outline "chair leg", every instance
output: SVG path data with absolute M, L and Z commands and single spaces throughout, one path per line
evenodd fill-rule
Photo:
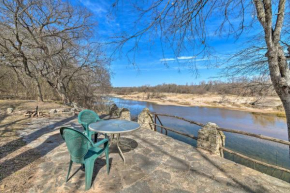
M 97 142 L 98 134 L 99 133 L 95 133 L 94 138 L 94 142 L 96 143 Z
M 70 160 L 69 168 L 67 176 L 66 181 L 67 182 L 69 178 L 69 176 L 73 162 L 74 161 Z
M 109 162 L 109 144 L 106 145 L 105 153 L 106 157 L 106 161 L 107 173 L 109 174 L 110 169 Z
M 94 168 L 94 162 L 92 161 L 87 161 L 85 164 L 85 190 L 89 190 L 91 186 L 92 180 L 92 176 Z

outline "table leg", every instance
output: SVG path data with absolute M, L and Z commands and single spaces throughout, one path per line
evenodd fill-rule
M 94 136 L 94 143 L 96 143 L 97 142 L 98 134 L 99 133 L 95 133 Z
M 122 158 L 125 164 L 125 158 L 121 149 L 119 145 L 120 143 L 120 134 L 117 134 L 117 147 L 120 153 L 120 155 Z

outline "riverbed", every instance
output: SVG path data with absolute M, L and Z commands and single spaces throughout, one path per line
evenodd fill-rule
M 197 107 L 189 107 L 169 105 L 163 105 L 147 102 L 122 99 L 118 98 L 110 98 L 112 102 L 116 103 L 118 107 L 124 107 L 129 109 L 133 118 L 138 116 L 138 115 L 144 108 L 148 108 L 152 112 L 169 114 L 178 116 L 205 124 L 208 122 L 212 122 L 221 127 L 244 131 L 267 136 L 274 137 L 280 139 L 287 140 L 287 132 L 286 119 L 278 116 L 272 115 L 256 114 L 247 112 L 223 109 L 219 108 Z M 290 169 L 289 148 L 287 145 L 280 144 L 242 135 L 225 132 L 226 138 L 226 147 L 259 160 L 284 167 Z M 290 182 L 290 175 L 284 172 L 279 171 L 256 164 L 243 159 L 242 158 L 225 153 L 225 158 L 232 160 L 263 172 Z M 198 135 L 198 130 L 200 127 L 177 119 L 165 117 L 160 117 L 163 125 L 189 134 Z M 168 131 L 168 135 L 178 140 L 182 141 L 191 145 L 196 146 L 196 141 L 194 140 Z

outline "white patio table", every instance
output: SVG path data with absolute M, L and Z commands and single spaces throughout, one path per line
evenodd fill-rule
M 124 162 L 125 164 L 125 158 L 121 149 L 120 146 L 120 138 L 121 133 L 126 133 L 134 131 L 140 128 L 140 125 L 136 122 L 129 121 L 125 120 L 111 119 L 113 120 L 105 120 L 99 121 L 95 123 L 90 124 L 89 127 L 90 130 L 99 133 L 108 134 L 112 134 L 113 136 L 113 140 L 115 134 L 117 135 L 116 140 L 117 147 Z M 128 146 L 129 145 L 123 144 L 121 144 L 122 145 Z M 113 141 L 112 139 L 109 141 Z

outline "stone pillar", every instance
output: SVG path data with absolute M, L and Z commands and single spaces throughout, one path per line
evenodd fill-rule
M 111 117 L 114 116 L 119 116 L 119 109 L 117 105 L 116 104 L 112 104 L 109 109 L 109 114 Z
M 131 121 L 131 117 L 129 109 L 125 108 L 121 108 L 119 111 L 119 119 L 121 119 Z
M 220 148 L 224 146 L 225 146 L 225 136 L 222 131 L 219 131 L 217 130 L 218 126 L 214 123 L 210 123 L 209 121 L 203 128 L 198 131 L 198 134 L 197 147 L 200 148 L 204 149 L 212 153 L 213 154 L 223 157 L 223 152 Z
M 151 117 L 153 117 L 148 108 L 144 108 L 140 114 L 138 116 L 138 122 L 142 128 L 144 128 L 154 130 L 154 125 L 149 124 L 152 123 L 154 123 L 153 118 Z

